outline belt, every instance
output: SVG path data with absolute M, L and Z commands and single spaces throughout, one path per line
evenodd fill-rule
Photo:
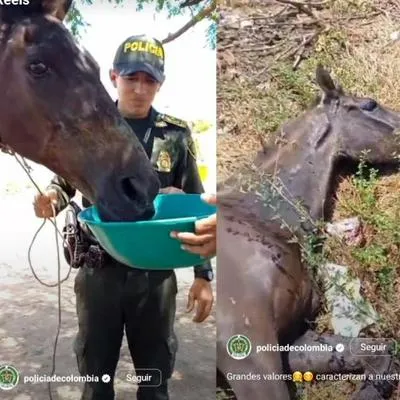
M 103 249 L 98 245 L 90 245 L 88 249 L 85 253 L 83 257 L 84 257 L 84 264 L 89 268 L 101 268 L 112 263 L 118 262 L 112 257 Z

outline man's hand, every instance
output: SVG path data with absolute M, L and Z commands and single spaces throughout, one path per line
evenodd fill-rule
M 216 241 L 217 219 L 217 215 L 214 214 L 206 218 L 196 221 L 195 226 L 195 233 L 187 232 L 171 232 L 171 237 L 178 239 L 182 242 L 182 248 L 187 251 L 207 258 L 216 256 Z M 209 204 L 216 205 L 216 195 L 202 195 L 202 199 Z
M 196 301 L 197 303 L 196 313 L 192 320 L 199 323 L 204 321 L 209 315 L 211 311 L 214 299 L 212 290 L 211 283 L 201 278 L 195 278 L 195 280 L 191 288 L 190 288 L 188 296 L 187 309 L 186 311 L 189 313 L 193 311 Z
M 54 216 L 53 207 L 57 207 L 58 201 L 58 194 L 56 190 L 52 189 L 42 194 L 38 194 L 35 196 L 33 204 L 34 206 L 35 215 L 40 218 L 50 218 Z

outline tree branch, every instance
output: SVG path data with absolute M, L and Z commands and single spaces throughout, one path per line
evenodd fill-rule
M 301 1 L 295 0 L 276 0 L 276 2 L 283 4 L 287 4 L 295 7 L 301 12 L 305 13 L 316 21 L 316 23 L 320 23 L 318 19 L 315 15 L 312 10 L 313 3 L 306 3 Z M 319 6 L 326 3 L 324 2 L 320 3 L 317 3 L 314 5 Z
M 211 4 L 208 6 L 204 8 L 197 14 L 187 23 L 184 26 L 174 33 L 170 34 L 164 39 L 161 41 L 163 45 L 164 44 L 168 43 L 174 40 L 180 36 L 199 22 L 211 14 L 216 8 L 217 0 L 212 0 Z
M 181 4 L 180 4 L 179 8 L 189 7 L 200 4 L 203 0 L 186 0 Z

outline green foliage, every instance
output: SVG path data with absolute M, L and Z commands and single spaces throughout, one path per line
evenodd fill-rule
M 362 273 L 369 273 L 374 276 L 382 297 L 387 301 L 393 295 L 396 273 L 396 265 L 398 261 L 398 249 L 400 242 L 400 235 L 398 229 L 398 224 L 396 207 L 392 210 L 384 209 L 380 204 L 377 189 L 379 182 L 378 171 L 372 168 L 368 168 L 363 160 L 359 165 L 357 172 L 351 180 L 352 185 L 356 191 L 356 195 L 350 199 L 342 202 L 345 209 L 358 216 L 374 235 L 374 242 L 362 247 L 357 247 L 350 251 L 351 256 L 359 265 Z
M 316 94 L 315 88 L 310 79 L 307 73 L 303 73 L 302 71 L 294 71 L 291 64 L 287 63 L 282 63 L 275 65 L 272 69 L 272 73 L 275 80 L 275 93 L 281 98 L 281 91 L 284 93 L 286 101 L 295 103 L 302 111 L 312 103 L 315 98 Z
M 376 191 L 376 189 L 379 183 L 378 171 L 372 168 L 368 169 L 365 162 L 361 162 L 357 172 L 352 180 L 352 182 L 358 193 L 359 199 L 357 202 L 354 201 L 347 205 L 367 223 L 375 229 L 385 235 L 389 235 L 388 242 L 392 244 L 400 244 L 400 235 L 398 231 L 398 225 L 395 213 L 392 215 L 379 207 L 378 198 Z
M 373 0 L 331 0 L 332 10 L 336 15 L 341 16 L 345 16 L 352 15 L 352 16 L 356 13 L 371 13 L 376 10 L 375 5 Z
M 394 290 L 394 283 L 396 279 L 396 266 L 392 265 L 387 265 L 382 268 L 377 274 L 378 282 L 381 289 L 381 292 L 385 300 L 388 301 L 392 298 Z
M 137 6 L 137 10 L 139 11 L 143 10 L 146 5 L 153 5 L 155 12 L 167 11 L 169 17 L 177 16 L 182 14 L 188 7 L 182 8 L 180 6 L 185 0 L 178 1 L 174 0 L 136 0 Z M 193 13 L 197 13 L 201 9 L 204 7 L 205 3 L 208 3 L 208 1 L 202 1 L 200 4 L 190 7 Z M 124 0 L 121 1 L 124 2 Z
M 211 122 L 200 120 L 197 121 L 194 121 L 193 124 L 192 132 L 195 133 L 200 133 L 207 132 L 212 126 Z
M 155 13 L 166 12 L 168 18 L 173 18 L 171 17 L 182 15 L 190 9 L 191 14 L 195 15 L 202 9 L 210 4 L 212 0 L 203 0 L 200 4 L 190 7 L 181 8 L 180 5 L 184 0 L 179 1 L 173 0 L 135 0 L 136 8 L 138 12 L 143 11 L 146 6 L 153 6 Z M 132 0 L 76 0 L 73 4 L 66 18 L 66 22 L 74 36 L 80 39 L 82 35 L 90 25 L 84 19 L 79 9 L 79 4 L 88 5 L 98 5 L 100 2 L 118 5 L 126 4 Z M 206 31 L 206 35 L 207 45 L 214 50 L 216 47 L 217 29 L 218 17 L 216 12 L 215 12 L 207 18 L 208 24 Z
M 361 202 L 357 203 L 358 208 L 357 213 L 369 222 L 373 222 L 369 220 L 374 217 L 371 213 L 371 211 L 376 205 L 377 201 L 375 193 L 376 186 L 378 182 L 378 171 L 372 168 L 368 170 L 365 161 L 361 161 L 358 167 L 358 169 L 352 181 L 359 194 Z
M 212 50 L 215 50 L 216 49 L 217 41 L 217 34 L 218 22 L 216 22 L 212 20 L 209 24 L 208 29 L 207 27 L 206 37 L 208 45 Z
M 84 19 L 81 13 L 74 3 L 73 3 L 67 15 L 65 20 L 66 24 L 69 28 L 73 36 L 79 39 L 81 38 L 81 31 L 86 32 L 86 28 L 91 25 L 84 20 Z M 87 0 L 87 2 L 91 1 L 92 0 Z
M 377 267 L 384 268 L 388 261 L 387 257 L 387 253 L 381 245 L 377 244 L 372 244 L 366 248 L 358 248 L 353 251 L 353 257 L 360 263 L 367 266 L 372 266 Z

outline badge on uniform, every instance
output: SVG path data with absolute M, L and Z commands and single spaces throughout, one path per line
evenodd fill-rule
M 157 166 L 159 171 L 162 172 L 170 172 L 171 170 L 171 159 L 169 153 L 165 150 L 161 150 L 158 157 L 157 162 Z

